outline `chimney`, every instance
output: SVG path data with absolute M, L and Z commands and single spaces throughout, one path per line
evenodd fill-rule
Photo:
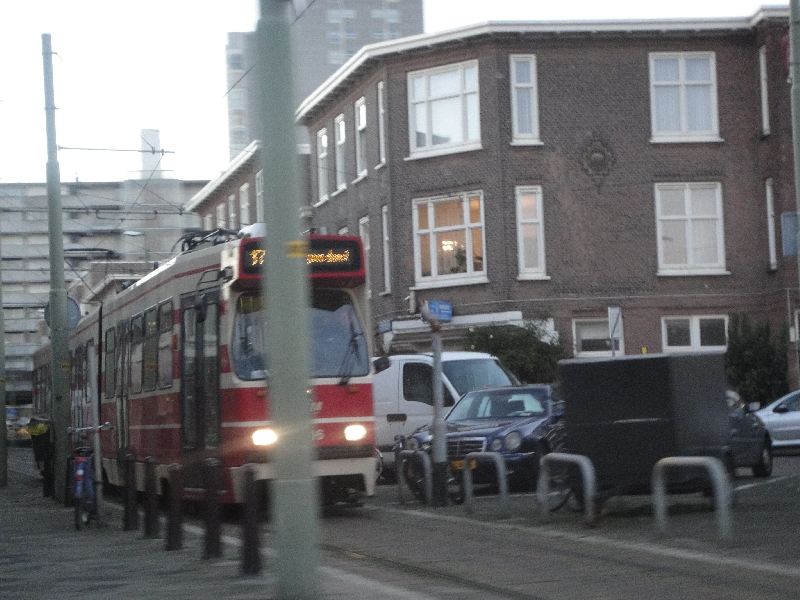
M 151 129 L 141 129 L 142 169 L 141 179 L 157 178 L 161 178 L 162 169 L 161 166 L 161 161 L 163 157 L 161 153 L 160 136 L 159 130 Z

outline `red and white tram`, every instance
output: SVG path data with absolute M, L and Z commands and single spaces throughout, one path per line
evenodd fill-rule
M 268 446 L 280 443 L 281 433 L 274 430 L 270 417 L 268 366 L 263 345 L 265 321 L 261 293 L 263 240 L 248 237 L 186 251 L 105 302 L 100 309 L 83 318 L 69 336 L 71 397 L 73 427 L 90 423 L 90 377 L 96 377 L 100 397 L 99 420 L 114 423 L 115 431 L 101 434 L 103 472 L 109 484 L 120 486 L 124 481 L 123 455 L 131 452 L 137 463 L 137 488 L 144 490 L 144 458 L 154 457 L 160 490 L 168 481 L 168 465 L 178 463 L 184 467 L 185 497 L 198 497 L 202 490 L 201 465 L 206 458 L 219 458 L 224 468 L 226 489 L 222 501 L 243 502 L 243 464 L 258 464 L 257 479 L 268 480 L 275 477 Z M 314 465 L 326 503 L 374 494 L 376 470 L 370 337 L 363 328 L 371 321 L 367 299 L 363 248 L 359 237 L 310 235 L 308 239 L 311 298 L 309 308 L 312 356 L 309 401 L 317 456 Z M 48 414 L 50 347 L 44 347 L 35 354 L 34 399 L 36 413 Z M 98 365 L 98 373 L 89 373 L 91 364 Z

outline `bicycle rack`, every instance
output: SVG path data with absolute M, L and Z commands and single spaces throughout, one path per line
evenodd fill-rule
M 396 458 L 395 463 L 395 471 L 398 484 L 398 501 L 402 506 L 405 502 L 403 492 L 403 486 L 408 485 L 402 464 L 402 459 L 408 458 L 412 459 L 416 456 L 421 457 L 423 467 L 424 485 L 424 497 L 426 505 L 431 505 L 433 492 L 432 469 L 431 457 L 424 450 L 401 450 L 395 454 Z
M 549 490 L 550 464 L 554 462 L 565 462 L 578 465 L 581 470 L 582 478 L 582 487 L 584 503 L 584 518 L 588 527 L 594 525 L 595 516 L 596 478 L 593 464 L 587 456 L 555 452 L 543 455 L 540 460 L 540 466 L 539 479 L 537 485 L 537 498 L 543 518 L 548 518 L 550 513 L 547 502 Z
M 658 460 L 653 469 L 651 480 L 652 497 L 656 527 L 662 533 L 666 533 L 667 527 L 667 494 L 664 473 L 667 468 L 702 467 L 708 471 L 711 478 L 719 536 L 724 541 L 730 540 L 732 533 L 731 516 L 732 494 L 731 484 L 724 466 L 721 460 L 714 457 L 702 456 L 681 456 L 679 457 L 668 457 Z
M 509 514 L 509 494 L 506 465 L 501 453 L 496 452 L 470 452 L 464 457 L 463 480 L 464 502 L 466 511 L 469 515 L 474 510 L 472 472 L 471 461 L 489 461 L 493 462 L 496 468 L 498 483 L 498 492 L 500 507 L 500 518 L 507 518 Z

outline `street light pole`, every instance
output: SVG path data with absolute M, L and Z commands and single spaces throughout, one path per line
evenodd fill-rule
M 276 426 L 278 438 L 273 454 L 276 476 L 272 484 L 277 557 L 276 568 L 279 598 L 310 600 L 318 597 L 318 522 L 319 502 L 316 478 L 313 469 L 314 453 L 308 387 L 310 368 L 310 339 L 307 243 L 302 237 L 301 216 L 302 201 L 298 184 L 292 77 L 292 59 L 288 8 L 292 5 L 286 0 L 260 0 L 261 15 L 257 28 L 258 66 L 258 97 L 260 101 L 261 141 L 260 157 L 265 185 L 263 201 L 266 230 L 266 253 L 262 292 L 266 308 L 265 342 L 269 359 L 269 377 L 270 418 Z
M 60 179 L 55 130 L 55 109 L 53 81 L 51 34 L 42 34 L 47 145 L 47 171 L 48 216 L 50 263 L 50 294 L 49 298 L 52 354 L 51 363 L 52 393 L 51 426 L 55 443 L 54 469 L 55 499 L 62 502 L 66 500 L 67 460 L 70 449 L 67 436 L 70 414 L 68 387 L 69 356 L 67 342 L 67 307 L 65 282 Z

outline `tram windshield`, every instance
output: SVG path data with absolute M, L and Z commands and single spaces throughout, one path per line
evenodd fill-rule
M 312 291 L 312 305 L 310 309 L 310 329 L 312 353 L 311 378 L 336 377 L 346 382 L 350 377 L 366 375 L 369 371 L 369 362 L 367 342 L 359 319 L 349 294 L 342 290 L 318 289 Z M 237 300 L 232 343 L 232 355 L 234 371 L 243 380 L 263 379 L 269 375 L 264 342 L 265 317 L 260 294 L 245 293 Z

